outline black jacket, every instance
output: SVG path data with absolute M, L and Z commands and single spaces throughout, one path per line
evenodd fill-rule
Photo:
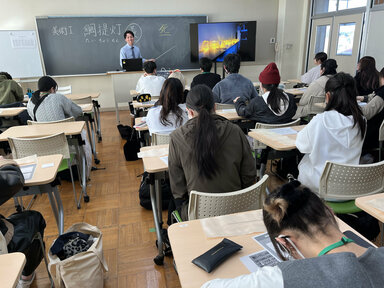
M 221 80 L 220 75 L 213 73 L 205 73 L 205 72 L 203 73 L 198 75 L 194 77 L 192 82 L 191 84 L 191 88 L 192 88 L 196 85 L 200 84 L 204 84 L 213 89 L 214 86 Z
M 246 99 L 240 97 L 235 104 L 236 110 L 238 115 L 254 121 L 269 124 L 278 124 L 287 123 L 292 121 L 292 117 L 295 115 L 297 107 L 293 95 L 287 94 L 289 98 L 289 105 L 287 110 L 284 114 L 279 116 L 273 113 L 264 100 L 261 96 L 255 97 L 249 101 L 248 105 L 246 105 Z
M 12 165 L 7 164 L 1 167 L 0 168 L 0 206 L 11 198 L 23 187 L 24 183 L 24 178 L 22 173 L 19 167 Z

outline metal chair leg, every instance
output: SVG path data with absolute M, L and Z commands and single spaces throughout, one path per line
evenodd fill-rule
M 48 263 L 45 248 L 45 246 L 42 238 L 40 232 L 37 232 L 34 238 L 34 239 L 37 238 L 39 240 L 43 254 L 45 264 L 46 268 L 49 278 L 49 279 L 51 283 L 51 287 L 54 287 L 53 279 L 52 278 L 48 268 Z

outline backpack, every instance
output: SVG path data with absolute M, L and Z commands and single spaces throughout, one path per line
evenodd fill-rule
M 140 150 L 140 142 L 139 138 L 138 133 L 135 129 L 129 126 L 119 124 L 117 127 L 120 133 L 121 137 L 128 141 L 124 144 L 123 148 L 126 161 L 133 161 L 138 160 L 138 158 L 137 154 Z
M 140 185 L 139 192 L 140 205 L 144 208 L 148 210 L 152 210 L 150 195 L 150 185 L 147 180 L 148 178 L 149 180 L 149 173 L 145 171 L 142 175 L 142 180 Z M 162 204 L 162 208 L 163 210 L 168 209 L 169 202 L 172 197 L 172 195 L 169 180 L 167 179 L 161 179 L 161 184 Z

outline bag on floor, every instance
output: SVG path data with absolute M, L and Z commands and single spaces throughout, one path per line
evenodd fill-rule
M 146 180 L 149 176 L 148 172 L 144 172 L 142 175 L 142 180 L 140 185 L 139 192 L 140 205 L 144 208 L 148 210 L 152 210 L 150 195 L 150 185 Z M 167 179 L 161 179 L 161 183 L 162 203 L 162 208 L 163 210 L 168 209 L 169 202 L 172 196 L 169 180 Z
M 121 137 L 128 141 L 124 144 L 123 148 L 126 161 L 133 161 L 138 160 L 138 158 L 137 154 L 140 150 L 141 145 L 140 144 L 140 140 L 138 134 L 138 132 L 133 128 L 129 126 L 121 125 L 121 124 L 117 126 L 117 127 L 120 133 Z
M 56 288 L 65 287 L 69 288 L 74 287 L 83 287 L 104 288 L 104 272 L 108 272 L 108 268 L 103 256 L 102 239 L 102 232 L 96 227 L 86 223 L 76 223 L 69 228 L 65 233 L 72 232 L 79 232 L 90 235 L 94 238 L 94 242 L 87 251 L 79 253 L 64 260 L 60 260 L 58 256 L 52 254 L 50 249 L 48 254 L 49 262 L 48 266 Z
M 373 217 L 365 212 L 363 211 L 362 211 L 350 214 L 336 214 L 336 216 L 346 223 L 369 240 L 373 242 L 378 235 L 379 235 L 380 231 L 380 226 L 378 220 Z

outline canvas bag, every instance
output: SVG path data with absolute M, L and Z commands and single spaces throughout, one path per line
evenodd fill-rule
M 48 254 L 49 262 L 48 267 L 53 279 L 56 288 L 65 287 L 69 288 L 74 287 L 83 287 L 104 288 L 104 272 L 108 272 L 108 268 L 103 256 L 102 241 L 102 232 L 95 226 L 85 223 L 75 223 L 64 233 L 76 231 L 92 235 L 95 239 L 95 241 L 87 251 L 79 253 L 62 261 L 61 261 L 57 255 L 52 255 L 50 248 Z

